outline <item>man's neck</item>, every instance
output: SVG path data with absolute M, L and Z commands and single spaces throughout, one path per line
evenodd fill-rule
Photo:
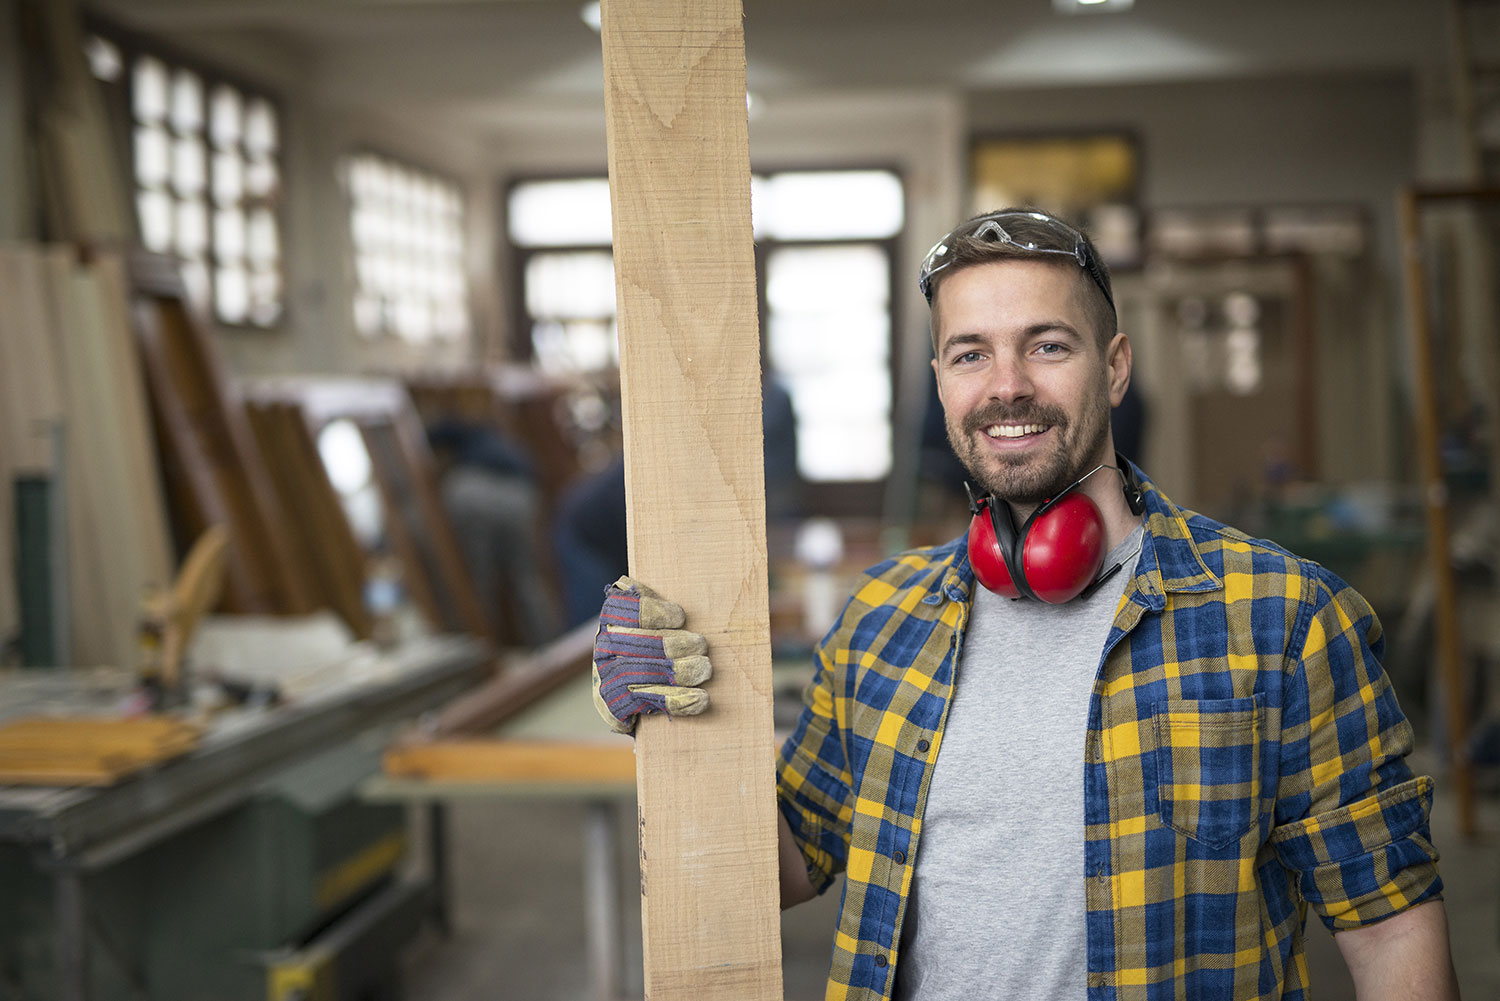
M 1105 552 L 1112 550 L 1127 538 L 1142 521 L 1142 516 L 1132 512 L 1126 499 L 1121 474 L 1110 468 L 1105 468 L 1087 478 L 1079 488 L 1079 492 L 1086 494 L 1098 507 L 1103 518 L 1106 535 Z M 1010 504 L 1016 526 L 1024 524 L 1025 520 L 1040 505 L 1020 505 Z M 1116 461 L 1112 453 L 1106 463 L 1113 468 Z M 1091 469 L 1102 463 L 1096 462 L 1086 468 Z

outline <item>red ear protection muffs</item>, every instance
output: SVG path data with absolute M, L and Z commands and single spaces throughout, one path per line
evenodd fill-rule
M 1117 457 L 1118 467 L 1099 466 L 1035 510 L 1018 530 L 1014 523 L 1009 506 L 991 494 L 977 499 L 968 485 L 972 517 L 967 538 L 970 561 L 978 581 L 988 589 L 1007 598 L 1027 597 L 1051 604 L 1062 604 L 1098 588 L 1121 568 L 1117 565 L 1101 576 L 1100 571 L 1106 553 L 1104 519 L 1095 503 L 1077 488 L 1099 469 L 1118 468 L 1124 480 L 1126 498 L 1132 512 L 1138 515 L 1145 509 L 1142 491 L 1125 459 Z

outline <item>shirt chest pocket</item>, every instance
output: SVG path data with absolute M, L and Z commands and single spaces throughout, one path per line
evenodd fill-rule
M 1214 849 L 1226 846 L 1241 839 L 1260 815 L 1260 738 L 1262 730 L 1262 695 L 1247 698 L 1220 700 L 1168 700 L 1154 705 L 1158 807 L 1163 824 Z

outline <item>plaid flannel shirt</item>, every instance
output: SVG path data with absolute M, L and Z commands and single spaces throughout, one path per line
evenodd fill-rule
M 1117 608 L 1092 691 L 1083 750 L 1087 968 L 1088 1001 L 1305 998 L 1308 988 L 1302 934 L 1308 904 L 1333 931 L 1365 925 L 1442 894 L 1428 828 L 1432 779 L 1412 776 L 1404 761 L 1413 737 L 1378 660 L 1383 644 L 1379 623 L 1365 600 L 1328 570 L 1174 505 L 1146 479 L 1147 532 L 1135 572 Z M 921 845 L 923 810 L 960 658 L 974 578 L 962 540 L 902 555 L 866 571 L 838 622 L 820 644 L 803 714 L 780 754 L 777 797 L 819 892 L 846 872 L 826 997 L 867 1001 L 891 997 L 905 906 Z

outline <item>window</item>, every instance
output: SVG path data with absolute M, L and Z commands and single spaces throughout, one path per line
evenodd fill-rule
M 761 281 L 765 282 L 767 370 L 787 388 L 797 419 L 797 471 L 806 482 L 875 481 L 889 474 L 892 460 L 891 303 L 894 239 L 904 227 L 904 192 L 899 177 L 887 171 L 809 171 L 772 174 L 752 185 L 756 237 L 763 254 Z
M 192 299 L 226 324 L 269 328 L 279 321 L 285 304 L 278 210 L 281 198 L 280 113 L 267 97 L 213 75 L 143 51 L 131 51 L 109 39 L 93 35 L 84 46 L 93 73 L 104 82 L 125 84 L 130 120 L 135 199 L 143 246 L 152 251 L 174 255 L 181 260 L 184 282 Z
M 512 188 L 507 203 L 507 230 L 512 244 L 520 249 L 525 316 L 523 328 L 529 332 L 529 345 L 537 368 L 550 374 L 592 372 L 618 365 L 618 343 L 615 319 L 615 293 L 611 247 L 612 239 L 609 188 L 605 177 L 524 182 Z
M 783 171 L 752 179 L 754 225 L 765 314 L 766 366 L 790 394 L 797 422 L 799 475 L 810 482 L 870 482 L 889 474 L 892 454 L 890 342 L 894 245 L 904 225 L 904 191 L 899 177 L 887 170 Z M 618 364 L 608 185 L 605 178 L 527 181 L 512 187 L 507 200 L 508 234 L 518 252 L 526 343 L 539 369 L 552 373 L 597 371 Z
M 351 157 L 345 163 L 345 177 L 350 203 L 350 228 L 356 278 L 353 311 L 356 329 L 365 337 L 391 334 L 413 343 L 460 339 L 471 332 L 464 264 L 462 197 L 458 186 L 423 170 L 368 152 Z

